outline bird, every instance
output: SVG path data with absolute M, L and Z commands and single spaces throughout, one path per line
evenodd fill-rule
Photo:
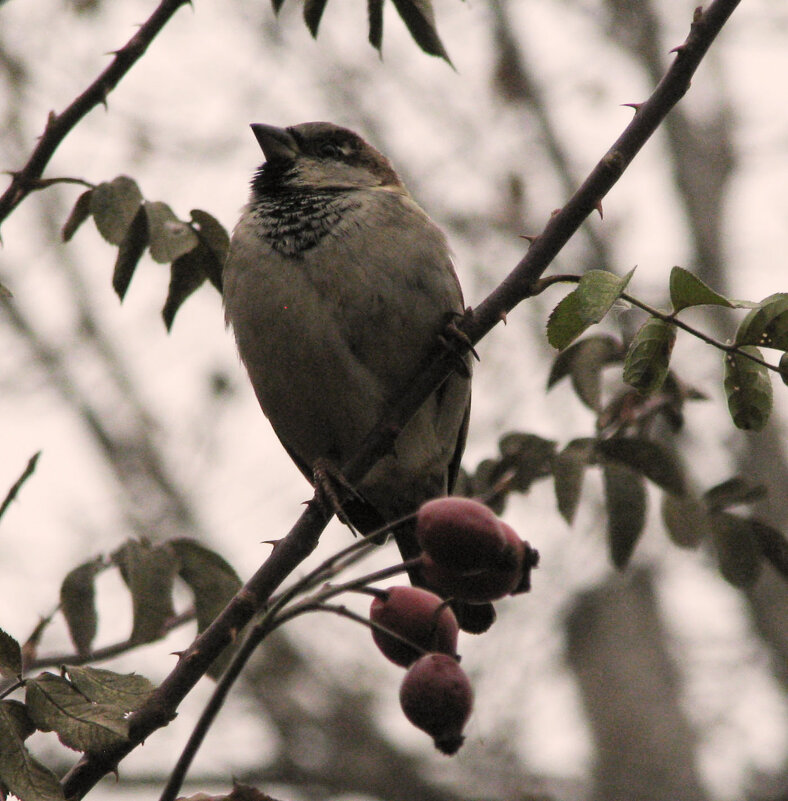
M 287 452 L 310 483 L 327 464 L 341 480 L 341 467 L 352 459 L 391 403 L 437 347 L 448 324 L 464 311 L 463 295 L 445 235 L 414 200 L 389 160 L 354 131 L 328 122 L 310 122 L 284 127 L 256 123 L 250 126 L 266 160 L 253 174 L 249 199 L 233 232 L 222 278 L 225 315 L 259 404 Z M 426 500 L 453 492 L 467 435 L 471 396 L 470 356 L 461 355 L 463 368 L 452 373 L 399 432 L 392 448 L 353 488 L 341 508 L 343 518 L 364 535 L 415 511 Z M 402 558 L 408 561 L 421 553 L 411 525 L 394 530 Z M 421 584 L 417 570 L 410 570 L 411 581 Z

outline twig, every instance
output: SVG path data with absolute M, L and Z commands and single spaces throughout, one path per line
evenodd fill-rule
M 147 644 L 148 643 L 137 643 L 130 640 L 125 640 L 95 650 L 85 654 L 69 653 L 45 655 L 36 659 L 25 665 L 25 670 L 32 670 L 47 667 L 63 665 L 76 666 L 89 663 L 94 663 L 107 660 Z M 163 636 L 178 627 L 195 619 L 195 614 L 193 610 L 174 616 L 165 622 Z
M 14 500 L 23 485 L 36 469 L 37 462 L 42 452 L 38 451 L 30 458 L 21 475 L 9 489 L 4 499 L 0 505 L 0 518 L 2 518 L 7 509 Z
M 114 52 L 114 58 L 108 67 L 60 114 L 50 113 L 43 133 L 25 165 L 19 170 L 12 173 L 11 183 L 0 198 L 0 223 L 33 191 L 40 187 L 39 179 L 56 150 L 65 138 L 88 112 L 100 104 L 105 104 L 109 94 L 145 52 L 151 42 L 180 7 L 191 0 L 161 0 L 157 9 L 122 48 Z
M 706 12 L 696 11 L 690 34 L 677 53 L 675 61 L 649 100 L 638 107 L 634 119 L 564 208 L 550 219 L 542 234 L 535 239 L 525 257 L 497 289 L 475 309 L 467 313 L 460 323 L 474 345 L 522 300 L 530 296 L 533 285 L 584 220 L 595 209 L 670 110 L 687 91 L 691 78 L 709 47 L 740 0 L 713 0 Z M 129 741 L 84 756 L 63 780 L 64 795 L 71 800 L 81 798 L 102 776 L 116 769 L 119 762 L 156 729 L 167 724 L 183 698 L 205 672 L 218 654 L 265 603 L 282 581 L 312 552 L 328 519 L 314 498 L 286 537 L 278 542 L 269 558 L 217 618 L 187 650 L 175 668 L 143 706 L 130 717 Z M 399 395 L 356 457 L 341 470 L 351 484 L 356 484 L 391 445 L 395 434 L 453 371 L 454 357 L 442 352 L 427 365 L 422 366 L 409 386 Z
M 665 312 L 642 301 L 628 293 L 624 292 L 620 295 L 621 299 L 646 312 L 651 316 L 666 322 L 673 324 L 704 342 L 726 353 L 731 353 L 739 355 L 763 366 L 770 370 L 782 374 L 779 366 L 771 364 L 765 360 L 746 351 L 739 344 L 723 342 L 679 319 L 676 312 Z M 578 283 L 582 280 L 582 276 L 569 274 L 559 274 L 540 279 L 534 284 L 533 295 L 539 294 L 550 286 L 560 283 Z

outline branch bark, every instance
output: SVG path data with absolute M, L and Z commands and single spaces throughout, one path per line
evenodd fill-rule
M 84 117 L 89 112 L 99 104 L 106 104 L 107 97 L 145 52 L 149 45 L 179 8 L 191 0 L 161 0 L 160 4 L 149 18 L 123 47 L 115 52 L 112 62 L 61 114 L 50 113 L 44 131 L 27 162 L 20 170 L 12 172 L 12 181 L 0 198 L 0 224 L 32 192 L 38 187 L 38 182 L 44 170 L 57 149 L 65 138 Z

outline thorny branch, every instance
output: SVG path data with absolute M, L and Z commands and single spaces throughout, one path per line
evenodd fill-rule
M 683 97 L 700 62 L 740 0 L 714 0 L 705 12 L 697 8 L 688 38 L 676 51 L 675 60 L 648 100 L 636 106 L 635 117 L 565 206 L 553 216 L 514 270 L 479 306 L 467 313 L 461 324 L 471 343 L 476 343 L 522 301 L 532 295 L 534 285 L 563 246 L 601 202 L 674 105 Z M 129 741 L 98 753 L 85 755 L 63 779 L 66 799 L 82 798 L 104 775 L 116 769 L 119 762 L 154 731 L 170 722 L 179 704 L 204 673 L 217 655 L 266 603 L 274 590 L 314 548 L 329 519 L 314 500 L 264 563 L 209 628 L 196 639 L 149 701 L 131 717 Z M 401 429 L 428 396 L 449 376 L 455 362 L 451 355 L 442 352 L 421 369 L 366 442 L 360 453 L 349 464 L 341 466 L 344 475 L 352 484 L 358 481 L 391 445 L 391 432 Z M 170 0 L 161 6 L 181 5 L 180 0 Z
M 149 45 L 179 8 L 191 0 L 161 0 L 160 4 L 148 19 L 122 48 L 115 51 L 113 60 L 87 88 L 65 109 L 59 114 L 50 112 L 44 131 L 25 165 L 20 169 L 11 173 L 12 180 L 0 199 L 0 224 L 32 192 L 48 183 L 40 181 L 42 174 L 53 155 L 64 139 L 84 117 L 87 113 L 100 104 L 105 104 L 110 93 L 146 51 Z

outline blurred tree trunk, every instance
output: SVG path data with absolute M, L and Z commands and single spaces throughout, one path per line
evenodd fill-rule
M 602 586 L 582 594 L 576 600 L 566 622 L 567 645 L 569 662 L 577 677 L 596 748 L 592 801 L 702 801 L 706 798 L 694 765 L 695 737 L 681 709 L 677 676 L 665 644 L 665 637 L 649 571 L 639 570 L 625 580 L 615 577 Z

